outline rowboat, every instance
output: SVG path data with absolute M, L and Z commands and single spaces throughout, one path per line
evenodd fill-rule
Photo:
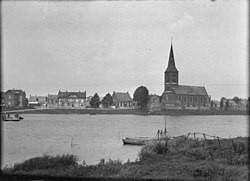
M 2 120 L 4 121 L 20 121 L 22 119 L 18 118 L 14 118 L 10 117 L 11 118 L 6 118 Z
M 136 145 L 144 145 L 148 143 L 149 143 L 149 142 L 151 139 L 147 137 L 125 137 L 127 138 L 123 139 L 122 138 L 123 144 Z
M 21 116 L 18 115 L 20 114 L 16 114 L 13 118 L 9 113 L 7 117 L 4 113 L 2 116 L 2 120 L 5 121 L 19 121 L 24 118 Z
M 157 132 L 157 138 L 141 137 L 127 137 L 124 139 L 122 139 L 123 143 L 123 144 L 134 145 L 145 145 L 149 143 L 149 142 L 160 141 L 160 142 L 166 138 L 170 138 L 170 137 L 167 132 L 166 125 L 166 119 L 164 115 L 165 123 L 165 128 L 164 132 L 163 130 L 160 131 L 159 129 Z

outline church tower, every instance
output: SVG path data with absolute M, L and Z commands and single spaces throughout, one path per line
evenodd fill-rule
M 171 47 L 169 57 L 168 66 L 165 72 L 165 82 L 164 91 L 167 91 L 169 87 L 178 86 L 178 71 L 175 66 L 174 54 L 173 52 L 172 41 L 171 43 Z

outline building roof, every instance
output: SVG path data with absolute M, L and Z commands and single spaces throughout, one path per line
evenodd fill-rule
M 178 71 L 175 65 L 174 55 L 172 45 L 171 43 L 171 47 L 169 57 L 168 66 L 166 70 L 167 71 L 177 71 L 178 73 Z
M 58 94 L 58 98 L 82 98 L 86 99 L 86 91 L 84 92 L 79 92 L 81 91 L 77 92 L 66 92 L 68 91 L 64 92 L 59 91 Z
M 237 106 L 237 105 L 234 100 L 230 99 L 228 99 L 229 105 L 233 106 Z
M 6 92 L 5 94 L 9 93 L 16 94 L 21 94 L 26 93 L 24 91 L 16 89 L 11 89 L 7 91 Z
M 48 99 L 53 99 L 56 98 L 54 99 L 58 98 L 58 95 L 52 95 L 48 94 Z
M 180 94 L 187 95 L 201 95 L 208 96 L 207 92 L 206 91 L 205 87 L 201 86 L 191 86 L 183 85 L 180 85 L 172 87 L 172 91 L 173 90 L 175 94 L 180 95 Z
M 119 102 L 133 102 L 134 101 L 130 96 L 128 92 L 127 93 L 117 92 L 113 92 L 112 98 L 114 99 L 112 100 L 115 100 Z

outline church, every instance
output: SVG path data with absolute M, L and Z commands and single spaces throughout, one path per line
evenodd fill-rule
M 209 107 L 210 103 L 210 99 L 204 86 L 179 85 L 179 73 L 175 65 L 175 62 L 172 44 L 171 42 L 171 45 L 169 57 L 168 64 L 167 68 L 164 73 L 164 90 L 161 97 L 161 102 L 162 108 L 167 109 L 205 109 Z

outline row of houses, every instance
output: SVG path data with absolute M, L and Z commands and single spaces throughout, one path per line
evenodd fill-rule
M 1 92 L 1 105 L 5 105 L 7 107 L 14 107 L 18 108 L 28 106 L 32 106 L 54 108 L 86 108 L 91 107 L 90 103 L 92 96 L 87 96 L 86 91 L 71 92 L 67 91 L 64 92 L 59 90 L 57 95 L 48 94 L 47 96 L 40 96 L 36 95 L 34 96 L 30 95 L 27 99 L 25 91 L 17 89 L 12 89 L 5 92 Z M 150 94 L 148 100 L 148 109 L 151 111 L 155 111 L 159 110 L 163 108 L 172 109 L 197 109 L 202 108 L 217 109 L 225 109 L 227 101 L 228 103 L 228 110 L 245 110 L 249 108 L 249 102 L 245 99 L 241 99 L 237 103 L 232 99 L 222 99 L 222 108 L 221 107 L 221 102 L 214 100 L 212 105 L 205 105 L 206 100 L 203 100 L 202 97 L 196 96 L 187 96 L 179 97 L 178 100 L 166 100 L 166 97 L 154 94 Z M 116 92 L 114 91 L 112 95 L 113 103 L 112 105 L 109 105 L 109 107 L 114 108 L 137 108 L 137 103 L 133 100 L 128 92 Z M 173 106 L 166 106 L 166 101 L 169 105 L 171 101 Z M 102 104 L 99 105 L 102 107 Z
M 1 104 L 2 106 L 19 108 L 22 107 L 30 106 L 43 107 L 54 108 L 58 107 L 65 108 L 86 108 L 90 107 L 90 103 L 92 96 L 87 96 L 86 91 L 71 92 L 69 91 L 59 91 L 57 95 L 49 94 L 47 95 L 49 96 L 40 96 L 36 95 L 34 96 L 30 95 L 27 99 L 24 91 L 15 89 L 13 89 L 5 92 L 1 92 L 1 97 L 2 99 Z M 133 100 L 128 92 L 124 93 L 125 92 L 116 92 L 114 91 L 112 95 L 113 103 L 110 107 L 117 108 L 134 108 L 136 104 L 134 100 Z

